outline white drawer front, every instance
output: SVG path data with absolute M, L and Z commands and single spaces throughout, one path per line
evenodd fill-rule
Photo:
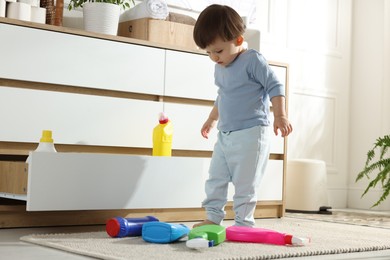
M 272 129 L 271 136 L 271 144 L 270 151 L 271 153 L 282 154 L 284 153 L 284 138 L 282 137 L 280 131 L 277 136 L 274 134 L 273 129 L 274 115 L 271 111 L 270 116 L 270 121 L 271 121 L 270 125 Z
M 283 160 L 269 160 L 268 163 L 267 168 L 260 185 L 258 191 L 258 200 L 264 201 L 271 200 L 282 200 L 283 194 Z
M 190 148 L 194 150 L 207 150 L 212 151 L 217 138 L 217 128 L 213 129 L 209 136 L 209 139 L 204 139 L 199 132 L 203 124 L 208 117 L 212 107 L 206 106 L 189 105 L 166 103 L 164 106 L 166 112 L 169 116 L 174 126 L 174 134 L 173 145 L 174 149 L 188 149 Z M 284 139 L 279 135 L 276 137 L 272 130 L 271 137 L 271 153 L 283 154 L 284 150 Z M 272 128 L 273 117 L 273 113 L 271 113 L 271 126 Z
M 166 53 L 166 72 L 165 91 L 165 95 L 170 96 L 211 100 L 215 100 L 217 93 L 217 88 L 214 84 L 214 63 L 210 60 L 208 56 L 167 50 Z
M 215 143 L 217 139 L 217 134 L 218 130 L 215 128 L 210 134 L 208 139 L 203 138 L 200 133 L 201 128 L 206 119 L 207 119 L 212 107 L 206 106 L 189 105 L 166 103 L 164 107 L 167 114 L 172 121 L 174 130 L 172 145 L 174 149 L 180 149 L 203 150 L 212 151 Z
M 158 113 L 162 110 L 162 103 L 156 102 L 74 94 L 56 92 L 0 87 L 0 116 L 1 120 L 0 135 L 0 140 L 5 141 L 28 142 L 38 142 L 42 131 L 46 129 L 53 130 L 54 143 L 117 146 L 148 147 L 152 147 L 152 131 L 157 122 Z
M 1 41 L 0 46 L 0 77 L 23 80 L 79 86 L 103 89 L 120 90 L 161 95 L 163 91 L 165 50 L 160 49 L 80 36 L 3 24 L 0 24 Z
M 207 173 L 210 159 L 196 158 L 172 157 L 135 156 L 127 155 L 98 154 L 76 153 L 54 153 L 32 152 L 30 156 L 27 203 L 27 210 L 32 211 L 55 210 L 83 210 L 116 209 L 167 208 L 180 208 L 201 207 L 201 203 L 204 198 L 204 177 Z

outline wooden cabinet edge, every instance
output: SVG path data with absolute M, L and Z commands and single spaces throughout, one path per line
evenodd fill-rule
M 156 48 L 172 50 L 191 53 L 206 55 L 205 51 L 199 50 L 199 51 L 191 49 L 181 48 L 177 46 L 167 44 L 157 43 L 149 41 L 132 38 L 120 36 L 103 34 L 96 33 L 74 28 L 42 24 L 31 22 L 13 19 L 0 17 L 0 24 L 5 24 L 24 27 L 28 28 L 35 29 L 50 31 L 60 33 L 70 34 L 71 35 L 87 37 L 111 41 L 120 42 L 132 44 L 144 46 Z
M 23 195 L 27 194 L 27 164 L 24 162 L 4 161 L 0 161 L 0 193 L 14 194 L 19 195 Z
M 171 222 L 202 221 L 205 217 L 205 212 L 203 208 L 188 208 L 162 209 L 122 210 L 100 210 L 78 211 L 52 211 L 30 212 L 25 211 L 25 206 L 17 205 L 19 206 L 0 206 L 0 228 L 27 227 L 50 226 L 91 225 L 104 225 L 107 219 L 117 216 L 128 217 L 142 217 L 148 215 L 152 215 L 158 218 L 160 221 Z M 276 201 L 264 203 L 260 202 L 256 206 L 255 218 L 279 218 L 284 216 L 281 204 L 281 202 Z M 227 213 L 225 220 L 230 220 L 234 218 L 234 213 L 230 205 L 225 208 Z

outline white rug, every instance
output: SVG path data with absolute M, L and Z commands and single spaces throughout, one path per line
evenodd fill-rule
M 215 247 L 202 250 L 194 250 L 187 248 L 184 242 L 179 242 L 171 244 L 154 244 L 145 242 L 139 237 L 115 239 L 108 237 L 105 231 L 85 233 L 31 235 L 22 237 L 21 240 L 27 242 L 88 256 L 104 259 L 152 259 L 156 260 L 165 259 L 227 259 L 231 260 L 242 259 L 273 259 L 293 257 L 349 253 L 390 249 L 390 233 L 389 229 L 316 221 L 285 217 L 281 219 L 265 219 L 257 220 L 257 226 L 304 237 L 309 236 L 312 240 L 310 244 L 302 247 L 282 246 L 248 243 L 225 242 Z
M 390 213 L 381 213 L 377 212 L 371 213 L 363 213 L 343 211 L 338 210 L 331 215 L 314 214 L 296 213 L 286 213 L 286 216 L 295 218 L 306 219 L 321 221 L 346 224 L 364 226 L 385 228 L 390 230 Z

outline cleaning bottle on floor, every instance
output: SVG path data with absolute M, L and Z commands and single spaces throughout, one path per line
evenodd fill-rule
M 183 224 L 174 223 L 156 222 L 148 222 L 143 225 L 142 230 L 142 237 L 144 241 L 152 243 L 158 243 L 162 244 L 175 242 L 184 237 L 187 236 L 190 231 L 188 227 Z
M 231 226 L 226 229 L 226 239 L 231 241 L 244 242 L 257 243 L 261 243 L 279 245 L 285 245 L 302 246 L 310 243 L 310 238 L 301 238 L 288 234 L 282 233 L 272 230 L 261 228 L 256 228 L 240 226 Z
M 226 237 L 226 231 L 225 227 L 218 225 L 205 225 L 197 227 L 196 227 L 191 230 L 188 236 L 188 241 L 186 242 L 186 246 L 190 248 L 196 249 L 212 247 L 217 245 L 225 241 Z
M 153 148 L 152 155 L 155 156 L 171 156 L 172 152 L 172 145 L 173 127 L 171 122 L 168 117 L 164 113 L 160 113 L 159 120 L 159 124 L 154 128 L 153 133 Z
M 118 237 L 137 236 L 141 236 L 142 234 L 142 227 L 144 223 L 151 222 L 156 222 L 160 221 L 156 218 L 152 216 L 145 216 L 147 217 L 137 218 L 129 218 L 117 217 L 109 219 L 106 222 L 106 231 L 109 236 L 114 237 Z

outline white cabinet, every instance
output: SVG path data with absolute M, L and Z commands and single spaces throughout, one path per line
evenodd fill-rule
M 279 185 L 283 182 L 283 161 L 279 160 L 269 160 L 266 170 L 259 186 L 257 190 L 257 197 L 259 201 L 268 201 L 283 200 L 283 185 Z M 228 200 L 233 202 L 234 191 L 234 187 L 230 182 L 228 193 Z
M 217 139 L 217 129 L 214 129 L 210 134 L 209 139 L 203 138 L 200 133 L 200 130 L 205 120 L 207 119 L 211 109 L 209 106 L 189 105 L 166 103 L 165 108 L 166 113 L 170 116 L 174 127 L 174 133 L 172 145 L 174 149 L 184 149 L 199 150 L 212 151 L 215 143 Z
M 284 138 L 281 137 L 280 133 L 276 136 L 273 131 L 273 126 L 274 116 L 272 112 L 270 115 L 271 127 L 272 127 L 271 136 L 271 140 L 270 153 L 273 154 L 283 154 L 284 152 Z
M 214 101 L 217 95 L 217 89 L 214 83 L 214 62 L 210 61 L 208 56 L 190 53 L 186 53 L 177 51 L 166 51 L 166 61 L 165 94 L 167 96 L 202 99 L 205 100 L 210 100 Z
M 273 201 L 278 200 L 282 201 L 283 197 L 283 184 L 282 186 L 283 180 L 283 160 L 269 160 L 266 171 L 264 175 L 260 185 L 258 189 L 258 201 Z
M 163 94 L 165 50 L 161 49 L 137 45 L 131 45 L 124 43 L 44 30 L 23 27 L 0 23 L 0 32 L 1 36 L 0 47 L 0 77 L 5 78 L 92 88 L 116 90 L 141 93 L 156 94 Z
M 177 219 L 192 219 L 194 212 L 205 212 L 200 208 L 204 195 L 204 182 L 207 178 L 210 159 L 218 131 L 213 131 L 207 140 L 201 137 L 200 129 L 209 114 L 216 96 L 217 89 L 214 83 L 214 65 L 205 54 L 179 51 L 163 46 L 119 37 L 96 35 L 59 27 L 18 22 L 0 18 L 0 116 L 1 120 L 0 139 L 0 167 L 0 182 L 7 181 L 6 171 L 12 168 L 3 163 L 10 157 L 23 163 L 32 146 L 38 142 L 42 130 L 49 129 L 53 131 L 53 137 L 56 143 L 72 152 L 68 154 L 61 152 L 55 155 L 42 155 L 33 152 L 28 174 L 27 205 L 31 210 L 126 209 L 162 208 L 176 212 L 182 208 L 194 208 L 192 212 L 172 213 Z M 260 216 L 283 216 L 283 187 L 285 151 L 283 138 L 275 137 L 271 148 L 273 154 L 259 191 L 259 205 L 265 204 L 269 214 Z M 174 124 L 173 158 L 155 158 L 146 155 L 151 154 L 153 127 L 158 123 L 157 114 L 164 109 Z M 278 71 L 284 81 L 287 68 Z M 72 195 L 72 184 L 81 193 Z

